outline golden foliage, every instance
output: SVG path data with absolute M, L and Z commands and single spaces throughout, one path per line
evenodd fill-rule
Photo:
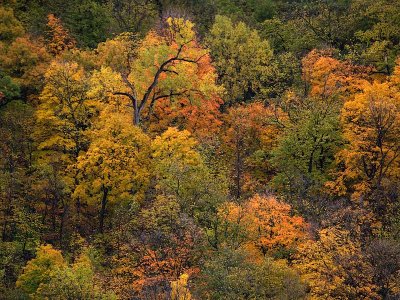
M 320 231 L 318 241 L 311 240 L 299 247 L 297 258 L 294 265 L 301 273 L 304 280 L 310 285 L 311 291 L 310 299 L 380 299 L 376 293 L 377 289 L 372 280 L 372 270 L 366 259 L 362 254 L 361 245 L 358 241 L 353 241 L 348 231 L 335 228 L 328 228 Z

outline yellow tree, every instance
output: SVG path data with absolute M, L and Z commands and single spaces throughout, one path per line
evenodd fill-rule
M 329 228 L 319 231 L 319 239 L 315 241 L 311 240 L 300 246 L 294 265 L 301 272 L 303 279 L 310 285 L 310 299 L 379 299 L 376 287 L 373 283 L 373 271 L 367 260 L 363 255 L 361 245 L 358 241 L 352 240 L 350 233 L 348 231 L 337 228 Z
M 389 82 L 378 83 L 378 82 L 364 84 L 362 93 L 357 94 L 350 100 L 345 103 L 341 113 L 341 120 L 344 132 L 344 136 L 347 141 L 347 146 L 337 154 L 336 159 L 337 163 L 341 168 L 337 171 L 335 180 L 326 184 L 329 189 L 335 193 L 341 195 L 347 194 L 351 197 L 354 208 L 361 209 L 365 211 L 359 222 L 365 224 L 364 228 L 368 231 L 387 226 L 391 226 L 391 222 L 396 214 L 397 206 L 397 196 L 391 192 L 398 182 L 400 174 L 400 93 L 394 83 L 395 77 Z
M 50 66 L 45 76 L 45 86 L 40 97 L 40 102 L 36 113 L 38 125 L 38 139 L 40 142 L 39 149 L 57 151 L 61 153 L 66 153 L 75 158 L 79 155 L 80 151 L 86 150 L 88 145 L 87 137 L 84 135 L 84 131 L 90 127 L 90 119 L 97 111 L 96 102 L 88 98 L 89 85 L 87 77 L 84 70 L 76 62 L 67 62 L 53 61 Z
M 210 219 L 214 218 L 217 206 L 226 199 L 228 191 L 226 178 L 222 175 L 214 172 L 212 168 L 207 165 L 199 151 L 198 143 L 190 133 L 186 130 L 179 131 L 177 128 L 171 127 L 162 134 L 154 139 L 152 143 L 152 160 L 154 176 L 156 184 L 156 191 L 161 195 L 170 197 L 176 200 L 180 204 L 180 209 L 200 223 L 208 226 Z
M 364 83 L 363 91 L 345 103 L 341 113 L 341 119 L 347 144 L 345 148 L 337 154 L 337 163 L 343 167 L 337 174 L 336 181 L 327 183 L 328 187 L 338 194 L 350 194 L 355 204 L 360 205 L 368 204 L 368 208 L 383 225 L 387 224 L 395 204 L 393 196 L 387 193 L 398 180 L 400 173 L 400 92 L 396 82 L 396 73 L 389 82 L 377 83 Z
M 188 287 L 188 283 L 189 275 L 185 273 L 178 278 L 180 279 L 171 282 L 171 299 L 174 300 L 190 300 L 192 299 L 191 294 Z
M 86 250 L 79 256 L 71 266 L 66 263 L 60 251 L 55 249 L 50 245 L 45 245 L 38 248 L 36 257 L 29 261 L 25 267 L 17 282 L 17 287 L 29 295 L 31 299 L 116 299 L 115 295 L 109 292 L 107 293 L 103 292 L 98 284 L 94 279 L 94 268 Z
M 133 122 L 136 126 L 141 122 L 145 110 L 150 116 L 157 103 L 161 100 L 169 101 L 170 106 L 182 99 L 188 99 L 190 103 L 199 103 L 215 96 L 222 91 L 215 83 L 216 75 L 212 68 L 206 68 L 202 65 L 209 62 L 207 50 L 201 47 L 196 40 L 194 29 L 194 24 L 181 18 L 175 19 L 169 17 L 162 34 L 151 31 L 134 51 L 129 43 L 109 41 L 101 45 L 100 50 L 101 57 L 110 63 L 109 68 L 105 67 L 95 76 L 102 78 L 101 73 L 106 78 L 114 77 L 119 81 L 112 84 L 106 80 L 98 80 L 108 93 L 125 97 L 133 110 Z M 111 59 L 107 47 L 111 47 L 116 54 L 119 60 Z M 121 54 L 121 49 L 127 49 L 125 59 Z M 121 68 L 121 64 L 126 66 Z
M 157 180 L 157 187 L 159 192 L 176 197 L 185 206 L 190 204 L 184 201 L 196 201 L 191 196 L 191 192 L 197 191 L 202 188 L 197 186 L 200 180 L 199 176 L 204 176 L 206 171 L 203 161 L 200 155 L 196 150 L 197 142 L 187 130 L 179 131 L 176 127 L 171 127 L 162 134 L 154 139 L 152 143 L 152 154 L 155 176 Z
M 41 187 L 39 192 L 44 201 L 43 214 L 47 215 L 48 206 L 51 207 L 51 217 L 53 229 L 55 229 L 57 216 L 60 220 L 59 233 L 59 241 L 62 239 L 68 208 L 70 203 L 70 196 L 77 183 L 76 161 L 81 152 L 86 151 L 89 145 L 89 141 L 86 131 L 91 127 L 92 119 L 97 114 L 98 103 L 88 98 L 89 84 L 85 71 L 75 62 L 63 62 L 54 60 L 45 75 L 45 86 L 41 94 L 36 112 L 36 124 L 34 136 L 38 144 L 37 164 L 40 168 L 42 182 L 37 185 Z
M 79 156 L 77 163 L 79 183 L 76 188 L 73 197 L 81 199 L 98 208 L 99 222 L 99 232 L 103 233 L 104 227 L 104 222 L 107 215 L 109 205 L 124 202 L 133 203 L 142 201 L 150 181 L 150 168 L 149 164 L 150 150 L 150 139 L 137 127 L 130 126 L 127 114 L 113 113 L 108 110 L 104 110 L 91 134 L 92 141 L 87 152 Z

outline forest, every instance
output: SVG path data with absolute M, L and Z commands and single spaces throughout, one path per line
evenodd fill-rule
M 0 0 L 0 299 L 120 300 L 289 300 L 344 299 L 391 300 L 400 299 L 400 0 Z

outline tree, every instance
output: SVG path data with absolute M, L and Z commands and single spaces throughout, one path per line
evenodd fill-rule
M 38 299 L 48 298 L 57 299 L 84 299 L 82 300 L 97 299 L 113 300 L 117 297 L 111 292 L 106 292 L 102 290 L 100 286 L 96 283 L 94 269 L 92 263 L 88 254 L 88 250 L 84 250 L 71 266 L 67 265 L 56 268 L 51 272 L 49 282 L 40 285 L 35 294 Z
M 316 241 L 310 241 L 302 245 L 299 249 L 297 258 L 295 265 L 302 275 L 303 279 L 307 281 L 310 286 L 312 299 L 349 299 L 353 298 L 374 299 L 379 299 L 377 293 L 377 289 L 372 279 L 373 275 L 373 271 L 366 258 L 363 254 L 360 242 L 353 239 L 348 231 L 337 228 L 327 228 L 319 231 L 319 239 Z
M 20 94 L 20 89 L 19 85 L 14 82 L 11 78 L 12 77 L 7 76 L 4 72 L 0 71 L 0 107 L 4 106 L 6 104 L 10 101 L 16 99 Z
M 190 292 L 188 288 L 188 278 L 189 278 L 188 274 L 185 273 L 180 276 L 178 280 L 171 282 L 171 299 L 174 300 L 191 300 L 191 296 Z
M 343 171 L 338 171 L 336 183 L 329 184 L 340 194 L 350 193 L 354 203 L 360 203 L 361 200 L 370 202 L 370 207 L 376 214 L 383 222 L 393 208 L 392 197 L 385 197 L 383 192 L 397 180 L 399 172 L 398 166 L 400 150 L 398 141 L 400 136 L 399 111 L 400 100 L 398 90 L 388 82 L 382 83 L 365 84 L 362 93 L 356 95 L 354 99 L 346 102 L 342 111 L 341 119 L 344 129 L 344 136 L 348 142 L 347 147 L 338 153 L 337 158 L 344 166 Z
M 10 0 L 15 3 L 12 5 L 18 18 L 23 24 L 27 32 L 33 36 L 38 37 L 47 35 L 49 29 L 46 23 L 50 14 L 54 15 L 57 19 L 62 20 L 63 28 L 68 31 L 73 39 L 76 40 L 77 45 L 83 48 L 89 47 L 94 49 L 98 43 L 115 34 L 127 31 L 129 29 L 118 28 L 113 17 L 113 7 L 108 3 L 111 1 L 81 0 L 71 0 L 67 2 L 60 0 Z
M 58 55 L 67 50 L 74 48 L 76 43 L 74 39 L 70 37 L 69 32 L 63 26 L 60 19 L 52 14 L 48 14 L 48 21 L 47 25 L 49 28 L 49 40 L 47 44 L 50 53 L 54 55 Z
M 219 77 L 218 82 L 226 88 L 225 102 L 229 103 L 233 103 L 237 101 L 247 101 L 260 94 L 263 85 L 263 81 L 269 73 L 269 66 L 272 56 L 272 50 L 268 42 L 260 38 L 257 31 L 251 29 L 242 22 L 235 24 L 227 17 L 221 16 L 217 16 L 207 41 L 211 51 L 212 57 L 215 62 Z
M 153 157 L 156 161 L 159 177 L 162 180 L 164 176 L 173 175 L 172 169 L 176 169 L 177 173 L 181 173 L 201 165 L 202 161 L 200 154 L 195 149 L 197 142 L 187 130 L 179 131 L 177 128 L 171 127 L 160 136 L 155 138 L 152 145 Z M 170 186 L 172 190 L 180 189 L 178 185 L 171 185 L 167 183 L 169 178 L 167 176 L 165 185 Z M 183 176 L 175 176 L 176 180 L 177 179 Z M 175 193 L 179 195 L 179 190 Z
M 90 118 L 96 113 L 96 103 L 88 97 L 89 85 L 85 72 L 81 66 L 74 62 L 67 62 L 53 61 L 45 75 L 46 83 L 40 98 L 40 103 L 36 113 L 37 117 L 39 130 L 41 130 L 39 138 L 41 142 L 39 149 L 63 152 L 70 155 L 74 158 L 78 157 L 79 153 L 87 149 L 88 145 L 87 137 L 84 135 L 84 131 L 90 127 Z
M 305 295 L 305 288 L 298 275 L 295 271 L 291 269 L 282 261 L 274 261 L 267 257 L 258 264 L 252 263 L 247 252 L 223 249 L 205 261 L 202 273 L 198 279 L 194 295 L 200 298 L 217 299 L 303 299 Z
M 10 42 L 14 40 L 15 38 L 24 34 L 24 29 L 20 21 L 17 19 L 15 17 L 13 9 L 9 7 L 1 6 L 0 9 L 0 41 L 2 42 L 6 42 L 4 41 Z
M 368 259 L 373 269 L 373 283 L 377 286 L 379 295 L 384 299 L 396 295 L 399 283 L 398 280 L 398 273 L 400 269 L 400 262 L 399 258 L 400 250 L 399 246 L 397 242 L 387 238 L 377 238 L 370 242 L 365 251 Z
M 42 187 L 41 198 L 45 205 L 42 210 L 43 216 L 47 215 L 49 205 L 51 209 L 51 219 L 53 230 L 59 227 L 58 239 L 61 243 L 68 220 L 68 213 L 71 203 L 71 195 L 78 183 L 77 178 L 78 172 L 76 163 L 79 155 L 88 149 L 90 141 L 86 133 L 92 124 L 92 119 L 97 115 L 98 103 L 88 97 L 89 85 L 86 73 L 81 66 L 74 62 L 67 62 L 53 61 L 46 73 L 46 83 L 40 97 L 40 102 L 36 110 L 36 123 L 34 137 L 38 143 L 37 164 L 42 174 L 42 182 L 37 185 Z
M 153 111 L 149 111 L 146 118 L 145 117 L 150 132 L 160 133 L 172 125 L 190 131 L 197 140 L 202 144 L 206 144 L 215 140 L 216 136 L 220 130 L 220 128 L 223 123 L 220 108 L 223 103 L 222 99 L 217 95 L 207 98 L 202 97 L 194 102 L 189 98 L 182 98 L 176 103 L 171 103 L 171 100 L 167 98 L 160 100 L 154 107 Z M 213 71 L 211 64 L 213 63 L 208 59 L 204 59 L 202 66 L 204 72 L 209 72 L 206 70 L 210 67 Z
M 29 295 L 33 296 L 41 285 L 48 283 L 51 279 L 51 273 L 58 268 L 61 268 L 65 266 L 65 262 L 62 255 L 60 251 L 55 249 L 50 245 L 44 245 L 39 247 L 35 258 L 29 261 L 25 267 L 16 284 L 18 288 L 20 288 Z
M 21 90 L 21 98 L 29 100 L 35 100 L 43 87 L 44 79 L 47 68 L 50 62 L 50 55 L 47 51 L 43 41 L 39 38 L 34 40 L 28 36 L 22 36 L 17 38 L 8 45 L 0 45 L 0 67 L 14 82 L 20 86 Z
M 22 269 L 26 262 L 26 258 L 32 257 L 36 250 L 37 246 L 40 242 L 43 231 L 42 220 L 36 210 L 38 204 L 35 191 L 36 177 L 34 170 L 34 155 L 35 143 L 32 137 L 32 130 L 34 126 L 34 112 L 32 107 L 21 101 L 11 101 L 0 109 L 0 134 L 1 138 L 0 147 L 0 225 L 1 229 L 0 238 L 0 293 L 5 294 L 11 291 Z
M 261 22 L 273 16 L 276 11 L 276 5 L 273 1 L 269 0 L 264 0 L 258 1 L 252 0 L 245 2 L 235 0 L 231 1 L 221 0 L 216 0 L 215 4 L 218 15 L 224 15 L 229 16 L 236 20 L 237 19 L 245 21 L 250 24 L 257 24 L 257 22 Z
M 285 52 L 283 53 L 275 54 L 272 58 L 269 69 L 268 76 L 266 77 L 261 91 L 263 98 L 272 99 L 268 101 L 270 104 L 275 102 L 284 96 L 287 91 L 291 89 L 296 88 L 301 85 L 301 72 L 300 61 L 295 55 L 290 52 Z
M 99 232 L 103 234 L 104 228 L 104 222 L 107 215 L 109 205 L 121 202 L 136 202 L 140 203 L 144 199 L 144 195 L 149 185 L 150 178 L 150 167 L 149 156 L 150 140 L 139 128 L 130 126 L 126 123 L 127 119 L 126 115 L 104 111 L 100 119 L 91 133 L 92 138 L 92 142 L 87 152 L 79 156 L 77 162 L 78 176 L 79 184 L 76 186 L 73 197 L 85 201 L 96 206 L 100 206 L 99 210 Z
M 357 21 L 359 17 L 358 15 L 362 8 L 360 7 L 354 7 L 352 1 L 341 0 L 339 1 L 308 1 L 303 5 L 300 3 L 297 4 L 293 15 L 298 20 L 297 24 L 301 26 L 305 26 L 310 33 L 321 43 L 337 49 L 344 50 L 347 43 L 360 25 Z
M 255 238 L 254 243 L 255 247 L 261 251 L 264 256 L 268 253 L 277 255 L 288 256 L 285 252 L 289 253 L 289 258 L 291 253 L 296 251 L 296 248 L 308 238 L 308 225 L 302 217 L 291 215 L 291 209 L 290 205 L 278 201 L 272 197 L 268 198 L 256 195 L 247 202 L 244 210 L 247 212 L 249 219 L 251 225 L 249 229 L 253 238 Z M 282 250 L 282 254 L 278 253 Z
M 113 17 L 115 21 L 116 25 L 120 32 L 127 32 L 140 33 L 144 35 L 154 24 L 156 20 L 158 13 L 157 8 L 156 1 L 142 0 L 129 1 L 125 1 L 109 0 L 112 10 Z
M 13 241 L 16 233 L 13 229 L 15 228 L 15 224 L 19 222 L 17 216 L 19 210 L 23 210 L 23 204 L 30 196 L 28 191 L 32 188 L 26 186 L 27 182 L 31 180 L 33 176 L 28 175 L 33 163 L 33 153 L 32 126 L 33 112 L 31 107 L 19 101 L 13 101 L 5 106 L 0 112 L 0 132 L 2 136 L 2 142 L 0 145 L 0 170 L 1 168 L 0 183 L 1 207 L 2 215 L 0 224 L 2 225 L 2 241 Z
M 287 100 L 291 101 L 300 101 L 289 111 L 290 121 L 286 122 L 282 136 L 278 139 L 276 147 L 271 152 L 271 163 L 276 171 L 271 183 L 272 187 L 287 197 L 287 201 L 306 216 L 310 218 L 320 217 L 326 204 L 320 194 L 326 182 L 332 178 L 330 173 L 334 170 L 336 153 L 342 149 L 343 141 L 340 125 L 340 103 L 336 97 L 326 99 L 312 98 L 301 100 Z
M 219 247 L 224 245 L 232 247 L 233 249 L 242 248 L 252 253 L 254 259 L 267 256 L 274 256 L 278 257 L 291 258 L 300 244 L 307 240 L 308 236 L 308 225 L 302 217 L 294 216 L 291 215 L 291 207 L 285 203 L 279 202 L 274 197 L 264 197 L 256 195 L 241 205 L 230 203 L 226 203 L 221 206 L 219 212 L 220 222 L 218 225 L 218 230 L 212 233 L 211 239 L 219 242 Z
M 278 104 L 287 115 L 287 119 L 283 126 L 283 134 L 278 140 L 277 145 L 271 152 L 271 163 L 276 168 L 276 173 L 272 181 L 272 186 L 288 197 L 288 201 L 298 210 L 307 217 L 319 222 L 323 216 L 333 203 L 323 191 L 326 187 L 326 183 L 334 178 L 333 173 L 336 167 L 336 155 L 344 146 L 344 141 L 340 119 L 341 110 L 345 101 L 350 99 L 361 90 L 362 84 L 368 80 L 371 69 L 354 65 L 348 61 L 342 61 L 335 58 L 332 49 L 318 51 L 314 50 L 302 59 L 302 75 L 304 82 L 304 96 L 298 92 L 288 91 Z
M 45 245 L 38 248 L 37 256 L 28 262 L 23 272 L 18 279 L 17 283 L 17 287 L 21 289 L 33 299 L 44 299 L 46 298 L 59 299 L 116 299 L 115 294 L 103 292 L 100 288 L 94 281 L 94 272 L 92 264 L 88 255 L 87 250 L 81 253 L 74 263 L 70 267 L 65 261 L 60 251 L 55 249 L 50 245 Z
M 227 161 L 228 167 L 231 173 L 231 191 L 233 196 L 237 198 L 247 195 L 252 192 L 261 192 L 272 173 L 271 166 L 267 160 L 269 153 L 275 146 L 277 137 L 282 129 L 282 123 L 285 119 L 285 115 L 282 110 L 274 106 L 265 107 L 261 102 L 255 102 L 254 103 L 233 107 L 229 109 L 224 118 L 225 126 L 222 137 L 224 143 L 221 147 Z
M 398 31 L 398 27 L 399 1 L 388 1 L 384 0 L 380 1 L 357 1 L 353 4 L 356 8 L 361 7 L 365 7 L 362 11 L 363 15 L 363 19 L 369 20 L 369 26 L 363 26 L 359 31 L 355 32 L 356 42 L 354 53 L 355 51 L 358 56 L 358 60 L 365 64 L 376 66 L 377 71 L 389 75 L 392 71 L 399 53 L 397 42 L 399 38 Z
M 200 229 L 181 209 L 178 202 L 172 197 L 167 197 L 161 195 L 151 202 L 149 207 L 142 210 L 139 217 L 140 222 L 138 228 L 134 233 L 136 242 L 134 248 L 139 258 L 136 269 L 138 276 L 134 284 L 139 294 L 143 297 L 153 297 L 168 294 L 171 288 L 172 282 L 178 280 L 183 273 L 191 274 L 197 272 L 197 268 L 202 242 L 202 233 Z
M 373 70 L 371 67 L 356 66 L 349 61 L 341 61 L 334 57 L 334 49 L 320 50 L 316 50 L 314 49 L 305 56 L 302 60 L 302 76 L 306 86 L 305 88 L 311 97 L 319 97 L 323 99 L 334 98 L 339 98 L 340 100 L 344 100 L 355 93 L 360 91 L 362 83 L 367 80 L 370 80 L 370 76 Z
M 152 145 L 152 153 L 155 177 L 157 181 L 156 188 L 160 194 L 172 196 L 179 201 L 183 211 L 194 217 L 198 217 L 200 222 L 205 217 L 204 213 L 222 199 L 226 194 L 226 187 L 223 181 L 220 183 L 218 175 L 212 174 L 210 169 L 206 166 L 203 159 L 195 147 L 199 144 L 187 130 L 180 131 L 175 128 L 170 128 L 162 134 L 154 139 Z
M 65 17 L 66 21 L 66 25 L 69 29 L 73 38 L 69 37 L 69 47 L 73 46 L 74 40 L 76 40 L 76 44 L 82 47 L 96 48 L 97 44 L 105 40 L 112 33 L 110 29 L 112 22 L 110 9 L 105 2 L 102 3 L 97 1 L 87 0 L 82 1 L 72 1 L 70 12 Z M 130 30 L 122 30 L 123 32 Z
M 215 84 L 215 75 L 212 69 L 202 69 L 203 60 L 207 62 L 207 50 L 201 47 L 196 40 L 193 28 L 194 24 L 181 18 L 177 19 L 168 18 L 166 27 L 161 34 L 152 31 L 145 37 L 133 58 L 128 56 L 125 61 L 129 62 L 125 69 L 114 74 L 103 67 L 103 74 L 119 79 L 115 86 L 104 84 L 105 90 L 112 94 L 126 97 L 133 110 L 133 123 L 138 126 L 146 109 L 150 115 L 156 104 L 162 100 L 168 99 L 170 107 L 183 98 L 195 103 L 200 103 L 204 100 L 217 95 L 220 90 Z

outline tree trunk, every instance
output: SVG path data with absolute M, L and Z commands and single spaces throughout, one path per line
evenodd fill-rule
M 133 114 L 133 123 L 135 126 L 139 126 L 140 122 L 140 110 L 138 106 L 138 104 L 136 98 L 132 97 Z
M 67 215 L 68 211 L 68 204 L 67 206 L 64 202 L 63 205 L 61 217 L 60 221 L 59 236 L 59 243 L 61 248 L 62 246 L 64 232 L 64 228 Z
M 140 113 L 138 109 L 136 107 L 134 110 L 134 117 L 133 122 L 135 126 L 139 126 L 140 122 Z
M 103 195 L 101 205 L 100 216 L 99 225 L 99 229 L 100 233 L 103 233 L 104 231 L 104 221 L 106 213 L 107 198 L 108 194 L 108 190 L 107 188 L 103 188 Z
M 236 181 L 236 197 L 238 200 L 241 196 L 241 178 L 242 174 L 241 170 L 242 166 L 242 159 L 240 153 L 241 146 L 242 146 L 239 140 L 237 140 L 236 151 Z

